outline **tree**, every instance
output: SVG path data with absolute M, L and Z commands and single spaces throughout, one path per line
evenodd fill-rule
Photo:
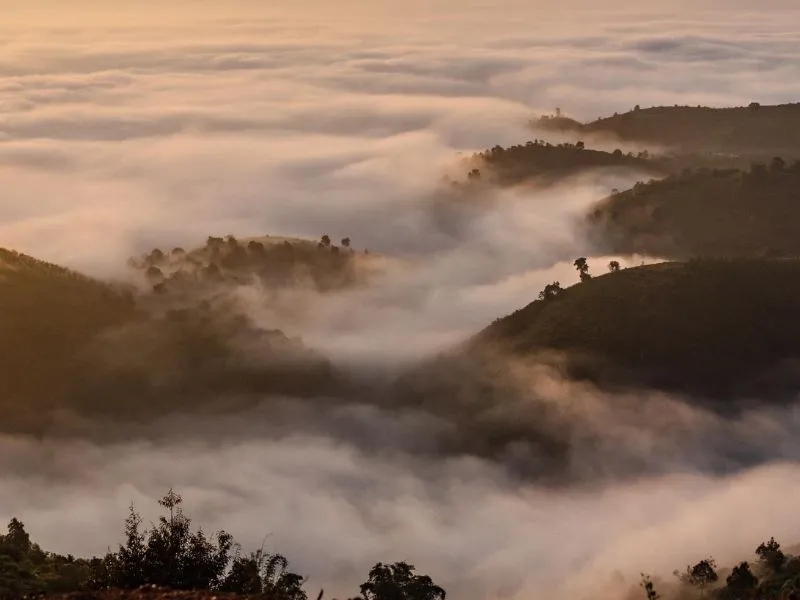
M 253 240 L 248 243 L 247 249 L 250 253 L 259 257 L 263 257 L 265 253 L 265 247 L 263 243 Z
M 151 284 L 156 285 L 164 281 L 164 276 L 162 271 L 155 265 L 152 265 L 146 270 L 145 275 Z
M 651 577 L 642 573 L 641 576 L 641 580 L 639 585 L 646 591 L 647 600 L 659 600 L 660 596 L 655 589 Z
M 158 503 L 169 511 L 167 515 L 161 516 L 157 525 L 147 532 L 140 531 L 141 518 L 132 506 L 125 522 L 126 541 L 116 554 L 105 559 L 109 583 L 121 588 L 132 589 L 148 584 L 177 589 L 213 589 L 223 582 L 225 573 L 231 561 L 230 554 L 233 543 L 231 536 L 222 530 L 210 539 L 201 530 L 191 533 L 191 520 L 181 511 L 182 497 L 171 489 Z
M 564 291 L 561 287 L 559 281 L 554 282 L 546 285 L 544 289 L 538 294 L 538 299 L 542 301 L 547 301 L 553 299 L 559 295 Z
M 331 238 L 326 234 L 321 237 L 320 245 L 326 248 L 330 246 L 331 244 Z
M 749 104 L 749 108 L 753 113 L 758 112 L 758 111 L 761 107 L 760 103 L 756 102 L 752 102 Z
M 706 588 L 711 584 L 718 581 L 718 575 L 716 571 L 716 563 L 713 558 L 709 558 L 702 560 L 693 566 L 687 566 L 686 571 L 680 575 L 677 571 L 675 573 L 683 583 L 698 588 L 700 592 L 700 597 L 702 600 Z
M 786 561 L 786 557 L 781 548 L 780 544 L 772 536 L 769 541 L 760 543 L 755 552 L 761 562 L 774 572 L 780 571 Z
M 346 248 L 350 248 L 351 243 L 351 239 L 348 237 L 341 239 L 341 246 L 342 246 Z
M 573 264 L 576 268 L 578 270 L 581 282 L 587 281 L 591 279 L 591 275 L 589 275 L 588 270 L 589 269 L 586 257 L 582 257 L 575 260 Z
M 141 517 L 135 510 L 132 503 L 127 516 L 124 529 L 126 541 L 124 546 L 120 546 L 116 559 L 116 571 L 113 584 L 126 589 L 136 589 L 145 583 L 144 563 L 146 550 L 144 534 L 140 531 Z
M 617 260 L 613 260 L 609 262 L 608 268 L 610 272 L 615 273 L 613 272 L 618 272 L 620 269 L 620 264 Z
M 359 587 L 364 600 L 445 600 L 446 594 L 445 590 L 435 584 L 429 575 L 414 575 L 415 567 L 405 562 L 400 562 L 390 565 L 379 563 L 370 570 L 368 581 Z
M 585 148 L 585 143 L 582 141 L 578 141 L 576 144 L 576 148 L 579 150 L 584 150 Z
M 750 568 L 749 563 L 745 561 L 734 567 L 731 573 L 726 579 L 726 586 L 722 589 L 721 595 L 724 600 L 750 600 L 754 597 L 758 584 L 758 579 L 752 572 Z

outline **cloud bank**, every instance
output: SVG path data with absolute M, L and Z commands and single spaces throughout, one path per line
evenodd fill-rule
M 199 244 L 210 234 L 352 237 L 356 246 L 407 261 L 364 290 L 312 300 L 300 318 L 283 309 L 299 299 L 265 305 L 256 290 L 241 290 L 253 316 L 263 327 L 284 326 L 347 365 L 373 363 L 396 366 L 450 346 L 495 318 L 529 302 L 547 281 L 575 279 L 571 260 L 587 251 L 571 222 L 590 203 L 638 178 L 593 174 L 546 189 L 524 188 L 499 192 L 477 211 L 442 199 L 439 177 L 456 165 L 457 154 L 525 141 L 527 119 L 556 108 L 586 120 L 641 104 L 743 104 L 797 101 L 799 43 L 785 13 L 725 11 L 675 13 L 575 12 L 471 3 L 425 9 L 407 2 L 400 17 L 375 20 L 387 6 L 357 4 L 334 19 L 320 3 L 302 4 L 295 14 L 241 2 L 229 11 L 193 3 L 191 24 L 181 24 L 177 10 L 98 16 L 87 25 L 31 19 L 53 14 L 43 2 L 13 16 L 27 26 L 5 29 L 0 58 L 0 236 L 4 245 L 103 277 L 121 276 L 126 257 L 160 246 Z M 631 583 L 641 570 L 667 572 L 709 551 L 721 561 L 740 559 L 768 535 L 798 536 L 789 524 L 797 455 L 793 411 L 724 422 L 669 398 L 650 399 L 637 411 L 621 410 L 629 399 L 606 397 L 555 380 L 522 378 L 514 383 L 525 401 L 532 385 L 578 420 L 590 443 L 577 456 L 576 468 L 603 469 L 599 460 L 639 459 L 647 475 L 620 483 L 555 491 L 514 475 L 508 461 L 423 452 L 456 418 L 386 410 L 362 399 L 318 416 L 313 407 L 265 399 L 267 407 L 215 420 L 191 415 L 163 427 L 172 434 L 141 433 L 101 444 L 87 439 L 0 437 L 0 516 L 20 515 L 42 544 L 64 552 L 101 553 L 118 538 L 120 519 L 132 499 L 152 518 L 155 498 L 173 485 L 185 495 L 190 512 L 206 528 L 226 527 L 248 547 L 257 547 L 264 535 L 318 586 L 349 594 L 376 560 L 411 559 L 459 598 L 535 598 L 596 589 L 620 568 Z M 523 406 L 500 405 L 507 421 L 528 414 Z M 743 460 L 727 465 L 733 441 L 745 448 Z M 612 257 L 595 257 L 595 271 Z

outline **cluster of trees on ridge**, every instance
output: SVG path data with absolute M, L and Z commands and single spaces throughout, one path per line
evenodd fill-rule
M 241 241 L 229 234 L 226 238 L 209 236 L 204 248 L 188 252 L 179 246 L 166 253 L 157 247 L 141 258 L 129 261 L 130 266 L 143 272 L 156 293 L 184 291 L 205 283 L 247 283 L 255 278 L 272 287 L 290 286 L 309 283 L 321 291 L 325 291 L 354 285 L 360 281 L 353 248 L 349 237 L 342 238 L 340 245 L 335 245 L 327 234 L 316 243 L 304 240 L 285 240 L 277 244 L 258 240 Z
M 675 596 L 684 598 L 692 596 L 687 592 L 694 590 L 698 599 L 739 600 L 797 600 L 800 596 L 800 557 L 790 555 L 782 550 L 781 546 L 774 537 L 758 545 L 755 550 L 756 560 L 752 566 L 749 561 L 743 561 L 730 569 L 723 570 L 718 568 L 715 560 L 711 557 L 705 558 L 681 571 L 676 570 L 673 574 L 677 579 L 679 587 Z M 661 596 L 657 590 L 656 584 L 651 577 L 643 574 L 640 585 L 644 590 L 648 600 L 658 600 Z
M 12 600 L 37 595 L 110 589 L 136 589 L 149 586 L 179 590 L 204 590 L 242 594 L 265 600 L 308 600 L 304 577 L 290 570 L 288 560 L 281 554 L 264 552 L 263 548 L 245 554 L 225 530 L 208 536 L 200 529 L 193 531 L 190 518 L 182 512 L 182 497 L 171 490 L 158 502 L 166 511 L 150 529 L 143 528 L 141 517 L 132 506 L 124 525 L 124 542 L 116 552 L 108 552 L 105 556 L 86 559 L 45 551 L 31 540 L 22 522 L 14 518 L 9 522 L 7 535 L 0 535 L 0 600 Z M 361 585 L 358 600 L 445 600 L 445 591 L 433 582 L 430 576 L 416 573 L 414 566 L 403 561 L 390 564 L 378 563 L 369 571 L 367 580 Z M 322 600 L 323 590 L 315 598 Z
M 645 150 L 636 154 L 623 152 L 618 149 L 613 152 L 608 152 L 586 148 L 584 142 L 552 144 L 543 140 L 536 139 L 525 143 L 505 148 L 499 145 L 471 157 L 470 163 L 479 166 L 471 169 L 467 175 L 468 184 L 484 180 L 501 185 L 512 185 L 534 178 L 548 180 L 576 174 L 586 169 L 620 167 L 632 168 L 657 175 L 666 173 L 665 166 L 651 159 L 649 153 Z

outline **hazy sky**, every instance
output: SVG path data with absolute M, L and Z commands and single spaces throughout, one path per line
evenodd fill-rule
M 369 290 L 315 304 L 314 318 L 296 326 L 306 339 L 340 356 L 398 358 L 438 349 L 531 300 L 546 281 L 576 279 L 570 261 L 587 249 L 572 229 L 572 220 L 609 190 L 633 184 L 638 174 L 584 176 L 550 189 L 505 191 L 490 199 L 490 210 L 462 211 L 441 204 L 440 176 L 452 169 L 457 153 L 527 141 L 526 120 L 559 107 L 568 115 L 587 120 L 642 104 L 735 105 L 800 101 L 800 48 L 793 2 L 708 2 L 670 2 L 670 15 L 657 12 L 666 2 L 590 2 L 386 1 L 346 0 L 89 2 L 0 0 L 0 244 L 101 276 L 121 276 L 126 257 L 152 248 L 199 244 L 210 234 L 352 237 L 356 247 L 414 259 L 421 268 L 388 277 Z M 788 481 L 798 480 L 794 466 L 778 464 L 724 478 L 702 475 L 703 448 L 681 473 L 603 489 L 556 495 L 508 478 L 502 466 L 461 459 L 422 465 L 406 457 L 364 453 L 344 441 L 287 434 L 282 438 L 217 443 L 202 438 L 208 423 L 188 422 L 183 437 L 164 444 L 140 439 L 102 449 L 87 443 L 0 437 L 0 516 L 22 515 L 38 540 L 63 552 L 101 552 L 117 539 L 117 526 L 131 498 L 152 516 L 155 496 L 176 484 L 203 525 L 228 527 L 252 549 L 268 531 L 305 574 L 351 592 L 373 561 L 409 557 L 466 600 L 490 597 L 537 598 L 572 584 L 594 584 L 617 566 L 668 573 L 694 558 L 686 548 L 732 560 L 771 535 L 798 536 Z M 796 414 L 765 418 L 747 430 L 782 442 L 785 456 L 796 457 Z M 677 413 L 686 430 L 728 435 L 707 416 L 681 408 Z M 629 426 L 623 438 L 646 449 L 651 439 Z M 280 316 L 254 307 L 264 326 L 281 325 Z M 594 398 L 593 392 L 566 388 L 578 397 Z

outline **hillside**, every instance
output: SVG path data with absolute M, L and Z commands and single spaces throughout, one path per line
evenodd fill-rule
M 764 155 L 768 157 L 774 154 L 800 158 L 800 103 L 771 106 L 762 106 L 754 103 L 747 107 L 719 108 L 680 106 L 666 106 L 638 109 L 583 124 L 565 118 L 555 119 L 541 119 L 535 123 L 537 127 L 553 131 L 573 131 L 580 135 L 610 137 L 617 140 L 669 147 L 675 150 L 746 154 L 750 156 Z
M 800 356 L 800 322 L 795 318 L 800 301 L 800 260 L 756 260 L 714 261 L 707 260 L 684 263 L 668 263 L 628 269 L 598 277 L 569 288 L 550 300 L 538 300 L 493 324 L 473 339 L 471 350 L 501 349 L 521 357 L 549 350 L 564 351 L 593 377 L 614 379 L 618 373 L 626 380 L 711 395 L 728 392 L 741 395 L 754 390 L 766 395 L 771 385 L 777 391 L 796 389 L 800 381 L 800 370 L 793 361 Z
M 212 404 L 224 411 L 214 397 L 255 397 L 260 394 L 311 395 L 330 393 L 342 384 L 328 360 L 280 330 L 258 328 L 223 286 L 199 295 L 184 294 L 181 298 L 119 289 L 64 268 L 13 251 L 0 249 L 0 368 L 0 432 L 33 432 L 48 428 L 54 415 L 66 412 L 147 420 L 175 410 L 203 410 Z
M 169 293 L 178 294 L 195 293 L 210 286 L 247 284 L 257 282 L 271 288 L 290 287 L 311 288 L 321 292 L 336 290 L 364 283 L 372 271 L 368 253 L 356 253 L 350 243 L 350 238 L 344 238 L 338 246 L 326 234 L 318 241 L 267 236 L 254 238 L 238 239 L 230 235 L 225 238 L 210 236 L 204 246 L 188 250 L 178 247 L 166 252 L 156 248 L 139 259 L 131 259 L 129 265 L 140 272 L 158 294 Z
M 619 150 L 608 152 L 586 148 L 583 143 L 554 145 L 540 140 L 534 140 L 522 145 L 517 145 L 506 148 L 499 146 L 473 156 L 469 164 L 475 169 L 469 172 L 468 180 L 479 179 L 501 185 L 513 185 L 531 180 L 545 183 L 575 175 L 590 169 L 632 169 L 655 176 L 667 174 L 670 165 L 649 160 L 646 151 L 637 155 L 623 153 Z
M 800 161 L 789 166 L 783 160 L 775 158 L 769 166 L 755 165 L 749 170 L 708 170 L 686 171 L 659 181 L 638 184 L 633 188 L 605 199 L 592 210 L 587 219 L 588 232 L 600 250 L 615 253 L 637 253 L 679 259 L 695 256 L 746 256 L 791 257 L 800 256 L 800 238 L 797 234 L 796 224 L 800 218 Z
M 0 360 L 0 410 L 5 414 L 8 408 L 15 406 L 14 418 L 24 419 L 21 407 L 28 405 L 17 401 L 23 396 L 45 398 L 62 386 L 72 367 L 75 354 L 103 330 L 133 318 L 135 311 L 133 297 L 107 285 L 66 269 L 10 250 L 0 249 Z

